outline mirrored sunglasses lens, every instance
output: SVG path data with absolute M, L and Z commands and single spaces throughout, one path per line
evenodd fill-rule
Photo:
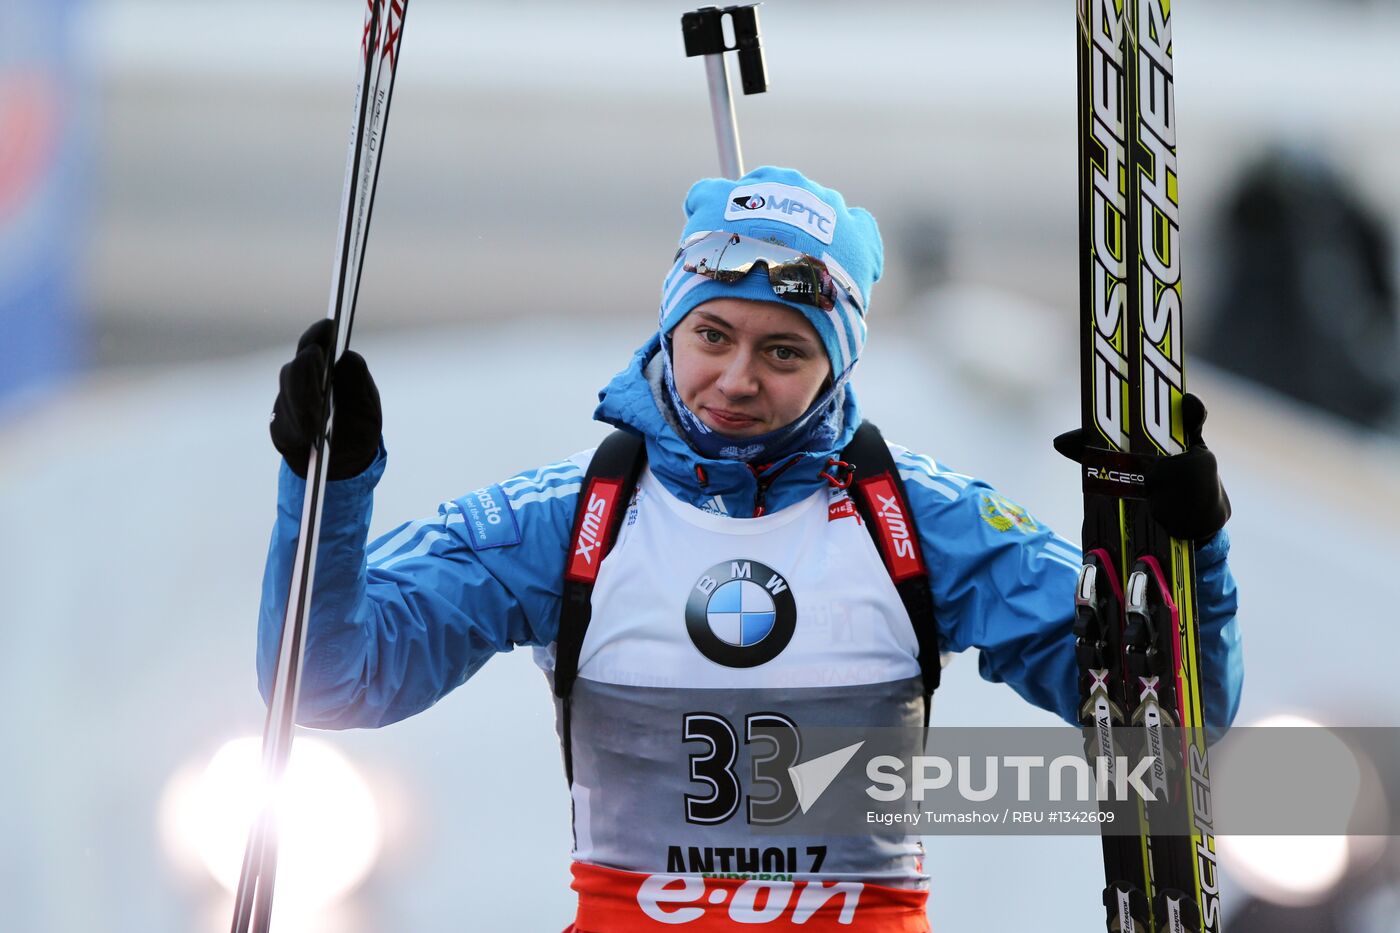
M 727 234 L 715 234 L 682 251 L 687 256 L 683 268 L 687 271 L 699 273 L 727 283 L 736 281 L 748 273 L 759 258 L 758 245 Z
M 681 250 L 685 257 L 683 268 L 728 283 L 736 282 L 751 271 L 757 263 L 765 264 L 774 294 L 790 302 L 810 305 L 829 311 L 835 306 L 839 286 L 823 262 L 794 250 L 730 234 L 716 232 Z
M 816 263 L 806 257 L 795 261 L 768 265 L 769 280 L 775 293 L 786 300 L 815 306 L 823 310 L 829 310 L 833 305 L 830 279 Z

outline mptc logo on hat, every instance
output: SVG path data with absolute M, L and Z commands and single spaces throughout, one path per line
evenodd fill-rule
M 806 189 L 773 182 L 763 182 L 736 187 L 730 193 L 724 216 L 725 220 L 766 220 L 787 224 L 819 240 L 826 245 L 832 245 L 837 220 L 835 210 Z

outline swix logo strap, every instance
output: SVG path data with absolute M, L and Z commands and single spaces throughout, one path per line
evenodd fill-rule
M 925 575 L 926 571 L 921 552 L 914 537 L 916 533 L 907 503 L 890 474 L 886 472 L 874 476 L 856 480 L 855 487 L 867 507 L 876 532 L 875 539 L 892 579 L 897 583 Z
M 919 644 L 919 661 L 926 697 L 931 697 L 941 678 L 940 648 L 930 582 L 913 515 L 909 507 L 892 453 L 875 426 L 867 421 L 862 423 L 839 458 L 856 466 L 852 495 L 907 611 Z M 926 725 L 931 704 L 926 702 L 924 708 Z
M 588 584 L 596 582 L 599 567 L 611 542 L 608 538 L 621 497 L 623 483 L 620 479 L 595 477 L 590 482 L 580 504 L 572 541 L 570 556 L 565 575 L 568 580 Z

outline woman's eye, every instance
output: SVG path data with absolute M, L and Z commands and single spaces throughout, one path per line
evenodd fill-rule
M 711 329 L 702 330 L 702 339 L 711 344 L 716 344 L 722 341 L 723 335 L 718 331 Z
M 780 346 L 773 349 L 774 354 L 777 359 L 784 362 L 793 361 L 800 359 L 798 355 L 792 348 Z

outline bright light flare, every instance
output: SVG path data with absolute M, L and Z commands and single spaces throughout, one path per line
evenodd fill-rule
M 1262 899 L 1285 906 L 1302 907 L 1322 902 L 1343 878 L 1354 860 L 1353 841 L 1345 836 L 1219 836 L 1217 840 L 1224 865 L 1245 889 Z M 1335 748 L 1330 758 L 1335 782 L 1327 789 L 1332 802 L 1350 811 L 1356 804 L 1362 787 L 1363 769 L 1352 750 L 1341 740 L 1333 737 Z M 1252 724 L 1252 728 L 1321 728 L 1320 723 L 1298 715 L 1279 714 Z M 1235 749 L 1236 753 L 1247 756 L 1248 752 Z
M 380 852 L 382 836 L 379 813 L 369 785 L 345 756 L 325 741 L 299 736 L 293 745 L 286 773 L 273 798 L 279 843 L 276 900 L 280 909 L 308 910 L 334 902 L 352 890 L 365 878 Z M 227 742 L 201 771 L 185 767 L 167 785 L 161 814 L 167 838 L 177 856 L 195 856 L 219 884 L 230 891 L 236 890 L 249 829 L 267 792 L 261 757 L 261 739 L 249 737 Z
M 1243 887 L 1262 899 L 1285 906 L 1300 907 L 1322 902 L 1344 875 L 1348 862 L 1348 842 L 1344 836 L 1229 836 L 1219 838 L 1218 843 L 1227 866 Z

